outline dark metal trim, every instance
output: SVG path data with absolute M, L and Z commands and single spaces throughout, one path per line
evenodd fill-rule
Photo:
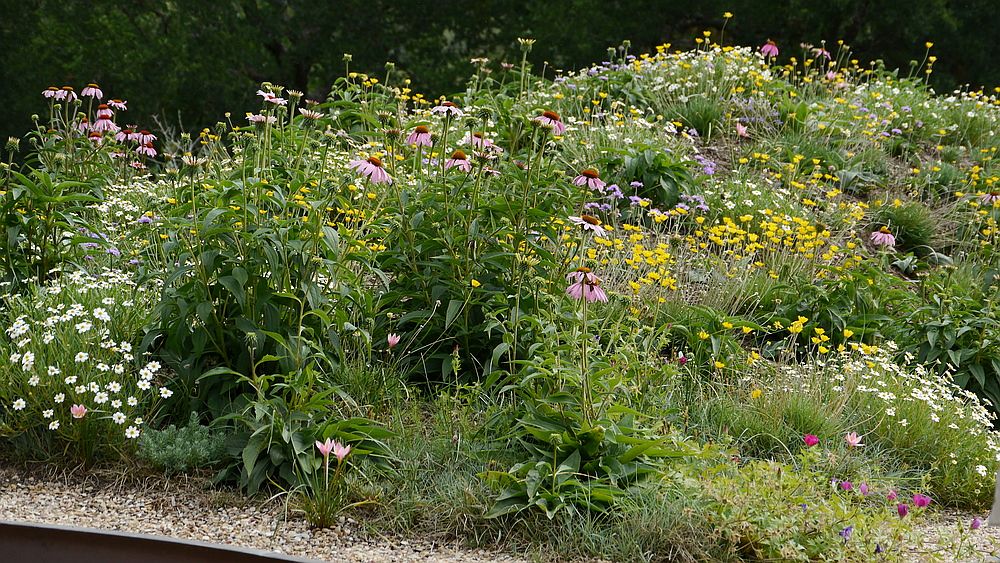
M 287 556 L 259 550 L 216 545 L 198 541 L 96 529 L 0 520 L 0 561 L 15 563 L 125 563 L 137 562 L 150 563 L 318 563 L 314 560 Z

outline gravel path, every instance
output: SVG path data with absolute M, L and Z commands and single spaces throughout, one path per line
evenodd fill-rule
M 284 518 L 281 503 L 262 506 L 247 503 L 234 494 L 204 490 L 196 481 L 151 479 L 147 486 L 109 484 L 105 481 L 85 478 L 64 479 L 36 476 L 8 469 L 0 469 L 0 519 L 27 521 L 59 525 L 70 525 L 174 537 L 258 549 L 319 560 L 364 563 L 411 562 L 433 562 L 452 563 L 481 562 L 510 563 L 524 561 L 511 556 L 477 550 L 466 550 L 434 543 L 387 538 L 380 540 L 362 537 L 356 522 L 348 518 L 332 529 L 313 530 L 302 519 Z
M 984 523 L 978 530 L 971 530 L 970 525 L 974 517 L 979 517 L 985 522 L 987 513 L 974 514 L 956 511 L 941 511 L 927 516 L 924 522 L 918 526 L 917 531 L 923 543 L 921 551 L 925 554 L 936 554 L 941 558 L 932 560 L 948 563 L 977 563 L 986 561 L 1000 563 L 1000 526 L 988 526 Z M 919 560 L 931 560 L 931 558 L 924 556 Z M 963 556 L 955 557 L 960 550 Z

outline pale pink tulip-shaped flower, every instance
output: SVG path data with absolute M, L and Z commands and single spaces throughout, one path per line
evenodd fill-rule
M 334 449 L 336 442 L 329 438 L 328 438 L 323 442 L 317 440 L 315 443 L 316 448 L 318 449 L 324 458 L 328 458 L 330 454 Z
M 394 333 L 390 333 L 387 337 L 387 343 L 389 348 L 391 349 L 397 346 L 401 340 L 401 335 Z
M 845 440 L 849 447 L 859 447 L 864 445 L 862 441 L 862 436 L 860 436 L 855 432 L 850 432 L 845 435 Z
M 744 138 L 749 138 L 750 136 L 747 127 L 739 122 L 735 122 L 735 129 L 738 136 Z
M 333 454 L 338 459 L 338 463 L 342 463 L 344 459 L 348 456 L 351 450 L 351 445 L 342 445 L 338 442 L 334 441 L 333 444 Z
M 426 126 L 420 125 L 415 128 L 406 139 L 406 144 L 413 146 L 418 146 L 431 147 L 433 143 L 431 134 Z
M 567 280 L 572 282 L 566 291 L 568 295 L 577 300 L 585 300 L 589 303 L 597 301 L 605 302 L 609 301 L 607 295 L 600 286 L 601 282 L 600 278 L 591 272 L 589 268 L 582 267 L 567 275 Z
M 378 157 L 371 157 L 364 160 L 358 159 L 349 162 L 348 166 L 360 174 L 370 179 L 371 182 L 377 184 L 392 184 L 393 180 L 384 169 L 382 162 Z
M 81 419 L 87 414 L 88 410 L 84 405 L 80 404 L 73 404 L 70 409 L 72 417 L 76 419 Z
M 586 186 L 592 190 L 601 191 L 605 188 L 606 184 L 599 176 L 599 172 L 595 169 L 589 168 L 581 171 L 573 180 L 573 184 L 580 186 Z
M 566 128 L 558 113 L 550 110 L 546 110 L 541 115 L 534 118 L 533 120 L 543 126 L 552 130 L 554 134 L 561 135 L 565 132 Z

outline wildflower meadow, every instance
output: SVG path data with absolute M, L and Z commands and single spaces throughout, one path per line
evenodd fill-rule
M 931 42 L 921 63 L 902 71 L 864 61 L 843 42 L 734 46 L 706 31 L 693 49 L 633 53 L 627 41 L 590 67 L 564 72 L 529 64 L 535 41 L 519 39 L 520 60 L 474 60 L 464 90 L 449 94 L 415 92 L 390 62 L 379 75 L 355 72 L 345 54 L 342 76 L 319 98 L 264 81 L 254 113 L 220 115 L 218 124 L 193 133 L 132 121 L 128 94 L 91 83 L 57 84 L 35 95 L 34 129 L 6 142 L 0 172 L 0 211 L 5 231 L 0 259 L 0 452 L 4 464 L 120 470 L 152 478 L 194 472 L 250 498 L 282 498 L 292 516 L 324 528 L 349 515 L 376 531 L 529 554 L 540 560 L 689 561 L 904 561 L 977 555 L 966 541 L 917 552 L 920 521 L 945 508 L 971 514 L 964 533 L 976 533 L 993 499 L 1000 449 L 995 423 L 1000 396 L 1000 159 L 1000 88 L 936 92 L 928 83 L 937 59 Z

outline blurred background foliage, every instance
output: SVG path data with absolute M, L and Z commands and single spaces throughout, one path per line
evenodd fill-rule
M 910 61 L 924 58 L 926 41 L 933 41 L 938 62 L 930 81 L 940 92 L 964 84 L 992 87 L 1000 83 L 999 35 L 1000 13 L 994 0 L 913 0 L 903 3 L 868 0 L 547 0 L 539 3 L 504 0 L 457 1 L 375 0 L 310 1 L 296 0 L 129 0 L 0 0 L 0 136 L 23 135 L 31 126 L 30 116 L 45 108 L 40 92 L 50 85 L 71 85 L 77 88 L 96 80 L 108 96 L 128 99 L 131 120 L 148 127 L 153 114 L 191 131 L 217 122 L 229 110 L 241 122 L 243 113 L 259 105 L 254 93 L 262 80 L 304 91 L 309 98 L 322 99 L 333 80 L 344 72 L 344 53 L 352 53 L 351 70 L 384 76 L 386 60 L 396 63 L 395 72 L 413 78 L 412 88 L 430 98 L 459 90 L 472 71 L 471 58 L 488 56 L 494 69 L 502 61 L 518 62 L 517 36 L 538 39 L 531 56 L 536 69 L 573 69 L 606 58 L 606 48 L 630 39 L 633 53 L 650 51 L 663 42 L 689 49 L 705 29 L 718 39 L 726 10 L 736 15 L 725 28 L 724 43 L 758 45 L 770 38 L 782 49 L 781 61 L 802 53 L 800 43 L 826 41 L 829 48 L 842 38 L 862 61 L 880 58 L 891 68 L 908 69 Z

